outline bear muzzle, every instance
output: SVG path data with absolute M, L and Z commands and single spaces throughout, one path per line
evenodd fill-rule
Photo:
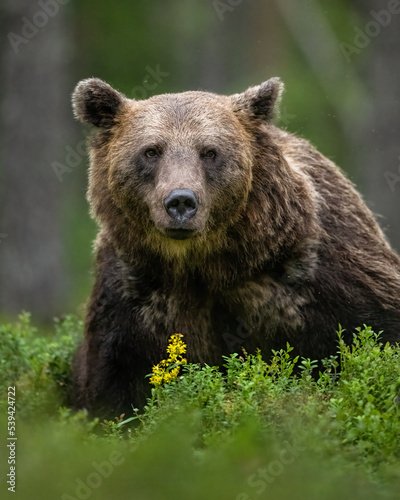
M 184 222 L 194 217 L 197 211 L 199 203 L 195 194 L 192 190 L 186 189 L 175 189 L 169 193 L 169 194 L 164 200 L 164 206 L 169 216 L 174 220 L 178 222 Z
M 165 210 L 172 220 L 170 227 L 166 230 L 166 234 L 171 238 L 180 240 L 190 238 L 196 232 L 188 226 L 188 222 L 196 215 L 199 204 L 198 198 L 192 190 L 188 189 L 174 189 L 166 196 L 163 202 Z

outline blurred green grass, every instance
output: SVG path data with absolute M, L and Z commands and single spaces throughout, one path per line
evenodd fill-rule
M 131 415 L 117 418 L 113 421 L 90 420 L 84 412 L 74 413 L 67 408 L 71 358 L 82 331 L 82 322 L 71 316 L 55 323 L 53 337 L 43 336 L 30 324 L 29 315 L 23 315 L 17 324 L 0 324 L 0 435 L 1 499 L 7 496 L 6 474 L 9 470 L 7 440 L 7 386 L 16 386 L 16 498 L 27 499 L 200 499 L 225 499 L 242 500 L 272 498 L 285 499 L 396 499 L 400 485 L 400 385 L 399 348 L 379 345 L 379 336 L 367 328 L 360 330 L 351 347 L 338 340 L 338 356 L 325 361 L 325 370 L 316 379 L 312 375 L 314 360 L 297 360 L 298 372 L 288 349 L 277 352 L 267 364 L 259 354 L 225 357 L 226 374 L 208 366 L 188 365 L 173 383 L 154 387 L 152 397 L 143 411 L 134 413 L 134 422 L 124 423 Z M 342 366 L 341 375 L 335 374 L 339 359 Z
M 194 428 L 189 416 L 168 420 L 136 449 L 119 440 L 93 439 L 88 442 L 84 430 L 62 427 L 52 422 L 20 423 L 18 430 L 16 497 L 26 499 L 88 498 L 109 500 L 118 498 L 125 499 L 235 499 L 240 500 L 260 498 L 297 499 L 377 499 L 398 498 L 399 478 L 392 479 L 389 484 L 376 482 L 365 473 L 361 473 L 351 461 L 336 454 L 321 453 L 318 445 L 311 436 L 292 463 L 277 466 L 281 452 L 287 445 L 272 435 L 262 433 L 256 424 L 248 422 L 228 440 L 197 454 L 193 452 Z M 1 464 L 5 463 L 6 457 L 2 446 Z M 6 489 L 3 481 L 2 487 L 4 494 Z

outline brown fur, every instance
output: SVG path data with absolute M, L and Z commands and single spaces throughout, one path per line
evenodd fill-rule
M 335 352 L 336 332 L 339 322 L 347 329 L 349 341 L 354 328 L 366 324 L 383 331 L 384 340 L 400 341 L 400 260 L 390 247 L 374 218 L 352 185 L 334 164 L 320 154 L 308 142 L 270 125 L 283 87 L 277 78 L 230 97 L 201 92 L 161 95 L 140 102 L 130 100 L 100 80 L 90 79 L 79 83 L 73 98 L 75 116 L 98 127 L 90 143 L 89 203 L 100 228 L 97 244 L 96 281 L 88 311 L 85 338 L 75 360 L 76 406 L 117 412 L 142 403 L 150 385 L 144 377 L 163 356 L 168 337 L 175 332 L 184 333 L 190 361 L 220 364 L 222 355 L 244 346 L 249 350 L 259 347 L 266 353 L 289 342 L 301 356 L 320 358 Z M 175 189 L 191 189 L 199 201 L 196 215 L 178 226 L 191 236 L 176 240 L 171 234 L 177 223 L 167 212 L 162 202 Z

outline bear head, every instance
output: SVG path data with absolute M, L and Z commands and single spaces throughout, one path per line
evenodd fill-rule
M 92 78 L 79 82 L 73 94 L 74 115 L 81 121 L 93 125 L 97 128 L 89 143 L 91 167 L 88 196 L 93 214 L 119 251 L 133 260 L 140 259 L 141 250 L 158 254 L 167 260 L 180 260 L 201 262 L 201 256 L 209 255 L 229 246 L 229 232 L 233 227 L 242 225 L 249 234 L 249 196 L 253 196 L 251 222 L 256 233 L 260 225 L 265 232 L 266 216 L 278 231 L 274 218 L 284 210 L 278 191 L 286 188 L 291 181 L 287 166 L 279 151 L 265 133 L 265 126 L 273 119 L 283 86 L 278 78 L 273 78 L 240 94 L 225 96 L 199 91 L 159 95 L 140 101 L 129 99 L 102 80 Z M 255 172 L 255 165 L 261 161 L 271 170 L 270 182 L 262 172 Z M 261 195 L 253 188 L 255 183 L 262 185 Z M 294 205 L 293 200 L 285 199 L 286 206 Z

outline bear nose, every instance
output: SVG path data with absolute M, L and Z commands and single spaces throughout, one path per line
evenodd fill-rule
M 167 212 L 172 219 L 176 219 L 180 221 L 184 221 L 193 218 L 197 211 L 198 207 L 198 200 L 195 194 L 192 190 L 186 189 L 176 189 L 171 191 L 168 196 L 164 200 L 164 206 Z

